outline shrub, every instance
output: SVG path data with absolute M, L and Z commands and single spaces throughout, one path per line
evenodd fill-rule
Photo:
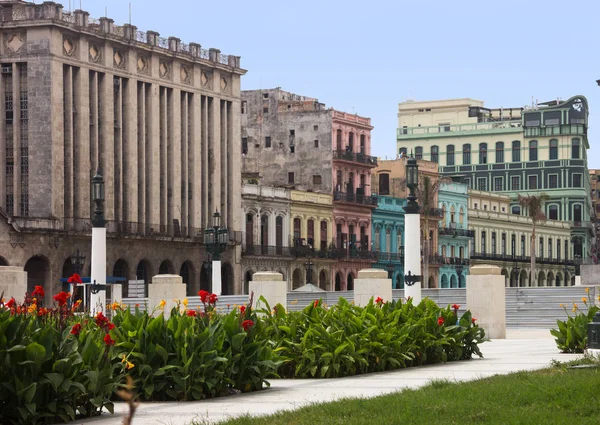
M 593 305 L 588 305 L 588 300 L 585 296 L 582 300 L 585 307 L 586 311 L 579 309 L 578 304 L 573 304 L 572 313 L 575 313 L 572 317 L 566 308 L 562 303 L 561 306 L 565 311 L 568 317 L 566 321 L 557 320 L 557 325 L 558 329 L 553 329 L 549 332 L 554 336 L 558 348 L 565 353 L 583 353 L 587 344 L 588 328 L 588 324 L 592 321 L 595 314 L 600 308 Z M 586 287 L 586 291 L 590 291 Z

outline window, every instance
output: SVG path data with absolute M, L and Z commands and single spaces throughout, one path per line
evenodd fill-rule
M 293 153 L 291 154 L 295 153 L 295 145 L 290 145 L 289 150 L 290 148 L 290 153 Z
M 448 145 L 447 148 L 446 157 L 447 155 L 446 161 L 446 165 L 450 166 L 454 166 L 455 164 L 454 154 L 455 152 L 454 145 Z
M 511 209 L 511 213 L 514 215 L 520 215 L 521 213 L 520 207 L 518 206 L 513 206 Z
M 550 160 L 554 160 L 558 159 L 558 143 L 557 139 L 551 139 L 549 143 L 549 158 Z
M 513 234 L 511 236 L 511 254 L 512 256 L 516 255 L 516 236 L 517 235 Z
M 431 161 L 434 162 L 438 163 L 439 161 L 439 150 L 438 146 L 432 146 L 431 149 Z
M 486 252 L 486 233 L 487 232 L 483 231 L 481 233 L 481 252 L 485 254 Z
M 401 147 L 403 148 L 399 148 L 399 154 L 402 156 L 406 156 L 407 154 L 407 148 L 405 147 Z
M 550 174 L 552 175 L 548 175 L 548 188 L 553 189 L 559 188 L 558 187 L 558 175 L 556 174 Z
M 520 141 L 513 141 L 512 144 L 512 162 L 520 162 Z
M 263 93 L 263 99 L 267 99 L 269 98 L 269 94 L 267 93 Z
M 464 144 L 463 147 L 463 165 L 470 165 L 471 163 L 471 145 L 469 144 Z
M 557 220 L 559 219 L 558 210 L 558 206 L 556 205 L 550 205 L 548 211 L 548 218 L 551 220 Z
M 538 146 L 537 141 L 533 140 L 529 142 L 529 161 L 537 161 L 538 159 Z
M 539 250 L 538 257 L 543 258 L 544 256 L 544 244 L 543 237 L 540 237 L 539 240 Z
M 379 174 L 379 195 L 389 195 L 389 174 L 385 173 L 381 173 L 383 174 Z
M 450 124 L 451 123 L 439 123 L 439 131 L 442 132 L 447 132 L 451 131 Z
M 478 190 L 483 191 L 487 191 L 487 178 L 477 178 L 477 184 Z
M 318 125 L 314 125 L 313 128 L 314 131 L 318 131 L 319 128 Z
M 538 189 L 537 184 L 537 175 L 529 175 L 528 178 L 528 189 L 530 190 L 534 189 Z
M 496 145 L 496 163 L 503 163 L 504 161 L 504 143 L 502 142 L 497 142 Z
M 506 254 L 506 233 L 502 233 L 501 240 L 501 253 L 504 257 Z
M 552 242 L 552 238 L 548 238 L 548 258 L 552 259 L 552 248 L 553 246 Z
M 573 221 L 577 222 L 581 222 L 582 220 L 582 208 L 581 204 L 575 204 L 573 207 Z
M 520 189 L 520 177 L 518 176 L 511 176 L 511 190 L 514 191 L 519 191 Z
M 573 182 L 572 187 L 576 188 L 581 187 L 582 187 L 582 174 L 573 174 L 572 177 Z
M 247 101 L 242 101 L 241 104 L 241 112 L 242 114 L 246 114 L 247 112 Z
M 524 256 L 525 256 L 525 252 L 526 246 L 525 241 L 525 237 L 523 234 L 521 237 L 521 255 Z
M 267 148 L 271 148 L 272 145 L 271 141 L 271 137 L 270 136 L 266 136 L 265 139 L 265 147 Z
M 338 129 L 337 131 L 336 129 L 336 149 L 339 151 L 343 150 L 342 149 L 342 130 Z
M 248 139 L 247 137 L 243 137 L 242 140 L 242 154 L 245 155 L 248 153 Z
M 491 235 L 491 245 L 492 255 L 496 255 L 496 232 L 492 232 Z
M 478 203 L 474 203 L 474 209 L 477 210 L 478 208 Z
M 572 159 L 579 159 L 580 157 L 580 140 L 579 138 L 575 138 L 573 139 L 572 140 Z
M 568 259 L 569 255 L 569 244 L 568 240 L 565 240 L 564 243 L 564 255 L 565 259 Z
M 423 158 L 423 148 L 419 146 L 418 145 L 415 149 L 415 159 L 420 160 L 424 159 Z
M 479 164 L 487 164 L 487 143 L 480 143 L 479 148 Z
M 263 113 L 268 113 L 269 111 L 269 107 L 267 106 L 263 106 Z
M 290 184 L 294 184 L 294 172 L 288 172 L 288 183 Z
M 319 140 L 315 139 L 314 142 L 314 147 L 317 148 L 319 147 Z
M 320 185 L 322 184 L 322 180 L 321 175 L 313 175 L 313 184 L 316 185 Z
M 503 178 L 501 177 L 494 177 L 494 191 L 503 191 Z
M 366 138 L 364 134 L 361 134 L 360 137 L 360 152 L 361 154 L 365 154 L 366 152 Z
M 561 254 L 561 245 L 560 240 L 559 238 L 556 242 L 557 260 L 560 260 Z

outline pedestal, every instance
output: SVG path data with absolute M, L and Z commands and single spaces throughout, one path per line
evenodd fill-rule
M 91 270 L 90 282 L 102 285 L 106 285 L 106 227 L 92 227 Z M 90 294 L 90 306 L 86 306 L 93 315 L 106 311 L 106 290 L 101 290 L 96 294 Z M 90 286 L 86 287 L 86 291 L 91 291 Z
M 421 266 L 421 242 L 420 214 L 405 214 L 405 249 L 404 253 L 405 257 L 404 275 L 408 275 L 409 271 L 413 275 L 417 275 L 422 277 Z M 408 286 L 405 281 L 404 288 L 404 292 L 405 298 L 411 297 L 414 305 L 419 304 L 422 298 L 421 292 L 422 282 L 414 282 L 413 286 Z
M 27 273 L 21 267 L 9 266 L 0 266 L 0 293 L 5 299 L 5 303 L 13 297 L 14 297 L 17 303 L 22 303 L 25 297 L 25 293 L 27 292 Z M 46 286 L 46 298 L 51 297 L 50 291 Z
M 163 275 L 157 275 L 152 278 L 152 282 L 148 287 L 148 307 L 150 312 L 157 310 L 163 300 L 166 302 L 163 310 L 165 318 L 169 318 L 171 310 L 176 304 L 174 300 L 176 299 L 182 302 L 186 297 L 186 286 L 183 282 L 182 277 L 178 275 L 165 274 Z
M 283 278 L 282 274 L 277 272 L 258 272 L 253 274 L 253 280 L 249 282 L 249 291 L 250 293 L 254 292 L 253 304 L 252 308 L 266 308 L 266 306 L 261 302 L 259 300 L 261 296 L 267 301 L 271 309 L 279 303 L 287 309 L 287 285 Z
M 359 271 L 357 277 L 354 282 L 354 300 L 355 304 L 362 307 L 367 305 L 372 297 L 375 301 L 379 296 L 386 302 L 392 301 L 392 280 L 388 278 L 388 274 L 385 270 L 379 269 L 365 269 Z
M 506 314 L 505 279 L 499 267 L 491 265 L 477 265 L 470 268 L 470 273 L 467 277 L 466 283 L 467 309 L 471 311 L 473 317 L 477 319 L 477 324 L 485 330 L 486 337 L 493 339 L 506 339 Z
M 212 292 L 220 296 L 222 293 L 221 267 L 221 261 L 215 260 L 212 263 Z

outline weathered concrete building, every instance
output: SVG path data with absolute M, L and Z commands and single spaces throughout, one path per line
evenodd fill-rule
M 0 196 L 3 220 L 0 247 L 3 264 L 23 266 L 29 274 L 29 285 L 45 285 L 48 298 L 59 288 L 59 278 L 71 274 L 70 257 L 77 247 L 87 256 L 86 275 L 90 262 L 91 208 L 90 179 L 98 169 L 106 180 L 105 216 L 108 221 L 108 274 L 147 281 L 158 272 L 182 274 L 192 293 L 202 285 L 210 285 L 207 270 L 201 267 L 206 256 L 201 233 L 217 209 L 222 215 L 221 223 L 232 231 L 232 245 L 241 233 L 240 211 L 240 76 L 244 74 L 238 57 L 221 54 L 217 49 L 203 49 L 198 43 L 185 44 L 175 37 L 163 38 L 155 31 L 140 32 L 132 25 L 117 26 L 110 18 L 91 19 L 86 11 L 63 12 L 63 6 L 53 2 L 36 4 L 15 0 L 1 0 L 0 27 L 3 42 L 0 46 L 0 110 Z M 223 255 L 224 293 L 241 292 L 240 244 Z
M 370 155 L 370 132 L 373 128 L 369 118 L 328 109 L 316 99 L 298 95 L 277 89 L 242 91 L 242 140 L 243 174 L 246 181 L 259 181 L 263 184 L 311 192 L 333 194 L 333 216 L 334 224 L 331 229 L 331 239 L 328 243 L 329 254 L 338 260 L 333 267 L 331 280 L 337 290 L 351 289 L 358 270 L 368 267 L 372 261 L 369 238 L 371 232 L 370 221 L 371 211 L 377 205 L 370 192 L 370 170 L 377 165 L 377 159 Z M 312 249 L 321 246 L 321 240 Z

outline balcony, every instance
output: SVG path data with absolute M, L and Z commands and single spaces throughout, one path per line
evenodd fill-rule
M 333 202 L 343 202 L 362 205 L 372 206 L 377 207 L 377 197 L 360 194 L 349 193 L 336 191 L 334 194 Z
M 471 252 L 470 258 L 476 260 L 486 260 L 499 261 L 509 263 L 530 263 L 532 257 L 521 255 L 514 255 L 495 253 L 475 252 Z M 560 258 L 536 257 L 536 264 L 563 265 L 574 266 L 581 263 L 581 260 L 577 261 L 573 260 L 567 260 Z
M 376 251 L 377 258 L 379 263 L 404 263 L 404 247 L 402 246 L 397 253 L 389 252 L 382 252 Z
M 428 213 L 428 217 L 431 218 L 443 218 L 444 213 L 443 209 L 439 208 L 430 208 Z M 424 211 L 422 209 L 421 214 L 422 215 L 424 215 Z
M 437 254 L 429 256 L 429 265 L 437 265 L 441 266 L 445 265 L 456 266 L 467 266 L 471 263 L 469 259 L 454 257 L 445 257 Z
M 442 227 L 438 229 L 438 235 L 442 236 L 463 237 L 474 238 L 475 236 L 475 230 L 459 229 Z
M 256 245 L 245 245 L 242 250 L 242 255 L 252 256 L 257 255 L 266 256 L 289 257 L 294 255 L 295 248 L 291 247 L 278 246 Z
M 340 160 L 367 165 L 371 167 L 375 167 L 378 165 L 377 161 L 377 157 L 368 155 L 358 152 L 354 152 L 343 150 L 335 150 L 333 153 L 333 160 Z
M 524 133 L 525 137 L 551 136 L 570 135 L 579 135 L 583 136 L 587 135 L 587 129 L 586 125 L 582 124 L 564 124 L 566 125 L 546 126 L 524 127 Z
M 306 257 L 325 259 L 360 259 L 377 261 L 378 255 L 379 253 L 375 251 L 370 251 L 362 249 L 352 248 L 347 249 L 341 248 L 329 248 L 320 250 L 316 250 L 308 246 L 301 246 L 293 248 L 294 255 L 298 258 L 308 258 Z
M 522 125 L 521 120 L 512 120 L 510 121 L 488 122 L 452 125 L 434 126 L 429 126 L 405 128 L 397 128 L 397 139 L 410 139 L 442 137 L 453 137 L 467 135 L 476 135 L 506 133 L 522 133 Z

